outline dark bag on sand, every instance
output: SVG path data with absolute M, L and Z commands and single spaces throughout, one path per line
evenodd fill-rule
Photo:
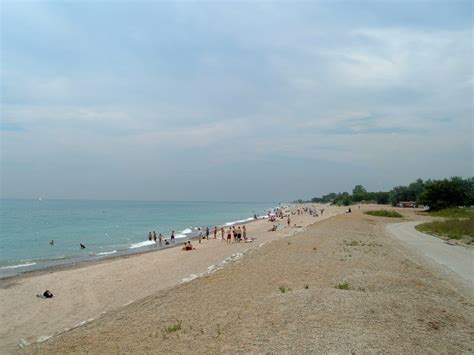
M 43 296 L 46 298 L 52 298 L 54 296 L 51 291 L 47 290 L 43 293 Z

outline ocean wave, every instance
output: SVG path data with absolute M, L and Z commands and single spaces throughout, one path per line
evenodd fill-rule
M 188 234 L 192 233 L 192 230 L 189 228 L 184 229 L 183 232 L 182 230 L 180 234 Z
M 117 252 L 116 250 L 112 250 L 114 251 L 106 252 L 97 253 L 96 256 L 106 255 L 113 254 Z
M 28 263 L 15 265 L 2 267 L 0 269 L 12 269 L 17 268 L 30 266 L 35 265 L 37 264 L 34 262 L 32 263 Z
M 156 242 L 146 240 L 148 241 L 144 241 L 137 243 L 132 244 L 129 248 L 130 249 L 134 249 L 146 246 L 155 245 L 156 245 Z
M 236 224 L 240 224 L 252 221 L 253 220 L 255 219 L 253 217 L 249 217 L 249 218 L 241 220 L 234 221 L 225 223 L 225 226 L 232 226 Z

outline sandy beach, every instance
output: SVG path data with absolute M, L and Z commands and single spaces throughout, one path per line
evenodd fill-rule
M 304 228 L 286 228 L 277 232 L 266 232 L 271 223 L 261 221 L 250 225 L 257 243 L 224 245 L 221 241 L 206 241 L 194 252 L 188 253 L 177 250 L 147 254 L 54 273 L 22 278 L 3 285 L 2 309 L 18 309 L 2 315 L 2 352 L 11 352 L 18 348 L 19 338 L 31 342 L 92 318 L 96 320 L 55 336 L 47 341 L 30 345 L 19 351 L 29 353 L 148 353 L 189 352 L 193 353 L 242 352 L 351 352 L 469 353 L 474 347 L 474 299 L 472 291 L 460 278 L 439 271 L 398 240 L 385 232 L 386 224 L 401 221 L 365 215 L 363 211 L 378 206 L 363 205 L 361 209 L 354 208 L 351 214 L 342 213 L 345 208 L 331 208 L 325 219 Z M 48 281 L 58 294 L 53 300 L 41 300 L 31 296 L 38 287 L 43 287 Z M 217 272 L 205 275 L 209 267 L 236 253 L 245 254 Z M 415 214 L 413 210 L 400 210 L 407 221 L 426 218 Z M 297 225 L 314 222 L 315 218 L 306 215 L 300 218 L 293 216 Z M 182 284 L 183 279 L 190 280 L 200 272 L 205 276 Z
M 63 269 L 32 273 L 0 281 L 2 296 L 0 300 L 0 350 L 4 352 L 16 349 L 25 344 L 40 341 L 98 317 L 102 314 L 152 295 L 159 291 L 169 289 L 201 274 L 213 271 L 212 264 L 216 270 L 224 260 L 230 261 L 241 257 L 241 254 L 288 235 L 300 231 L 305 226 L 343 212 L 343 208 L 325 207 L 324 216 L 314 217 L 307 215 L 292 215 L 291 228 L 287 227 L 286 219 L 272 223 L 265 220 L 260 220 L 247 224 L 248 236 L 256 238 L 252 243 L 235 243 L 229 244 L 222 242 L 219 233 L 217 239 L 204 240 L 201 245 L 195 240 L 194 245 L 197 250 L 190 252 L 181 251 L 180 247 L 124 257 L 115 258 L 95 263 L 79 265 Z M 46 289 L 51 290 L 56 297 L 48 301 L 34 296 L 41 293 Z M 281 228 L 275 232 L 268 231 L 275 224 L 280 224 Z

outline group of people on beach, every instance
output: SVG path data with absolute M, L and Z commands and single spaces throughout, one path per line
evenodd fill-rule
M 170 237 L 170 241 L 167 241 L 169 240 L 163 238 L 163 236 L 160 232 L 157 238 L 157 236 L 155 231 L 151 232 L 151 230 L 148 235 L 148 240 L 151 241 L 155 241 L 153 242 L 157 243 L 157 240 L 159 245 L 162 245 L 164 239 L 165 244 L 165 245 L 169 245 L 171 241 L 172 242 L 175 242 L 175 233 L 173 230 Z

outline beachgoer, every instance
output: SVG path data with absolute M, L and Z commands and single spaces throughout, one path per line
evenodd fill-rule
M 174 230 L 173 232 L 172 230 L 171 237 L 171 242 L 174 242 L 175 240 Z
M 152 241 L 152 232 L 150 231 L 148 235 L 148 240 L 151 241 Z
M 156 233 L 157 232 L 153 231 L 153 240 L 156 244 L 157 238 Z
M 52 246 L 54 245 L 54 240 L 52 240 L 48 243 Z
M 238 242 L 240 242 L 242 238 L 242 233 L 240 225 L 238 228 L 237 234 L 237 238 Z
M 214 238 L 215 239 L 217 239 L 217 228 L 218 227 L 214 226 L 214 232 L 213 230 Z
M 187 248 L 188 246 L 188 250 L 195 250 L 197 249 L 193 247 L 190 240 L 189 242 L 188 240 L 187 244 L 188 244 Z
M 209 227 L 206 227 L 206 237 L 207 241 L 209 238 L 209 234 L 210 232 Z
M 247 240 L 246 230 L 246 226 L 244 224 L 243 229 L 243 237 L 244 241 Z
M 254 218 L 256 221 L 257 217 L 257 214 L 254 214 Z
M 290 216 L 288 215 L 287 223 L 289 227 L 290 226 L 291 220 L 290 221 Z
M 171 243 L 167 240 L 165 240 L 165 245 L 169 245 Z
M 162 234 L 160 233 L 158 237 L 159 243 L 161 246 L 162 242 Z
M 81 249 L 85 249 L 87 247 L 82 243 L 80 243 L 80 247 Z
M 184 247 L 183 245 L 182 250 L 188 250 L 187 247 L 187 243 L 184 243 Z
M 230 244 L 231 242 L 232 234 L 232 230 L 230 227 L 227 234 L 227 243 Z
M 224 241 L 225 239 L 225 233 L 224 228 L 221 228 L 221 240 Z
M 53 298 L 54 296 L 52 292 L 48 290 L 45 290 L 43 294 L 43 297 L 46 298 Z

